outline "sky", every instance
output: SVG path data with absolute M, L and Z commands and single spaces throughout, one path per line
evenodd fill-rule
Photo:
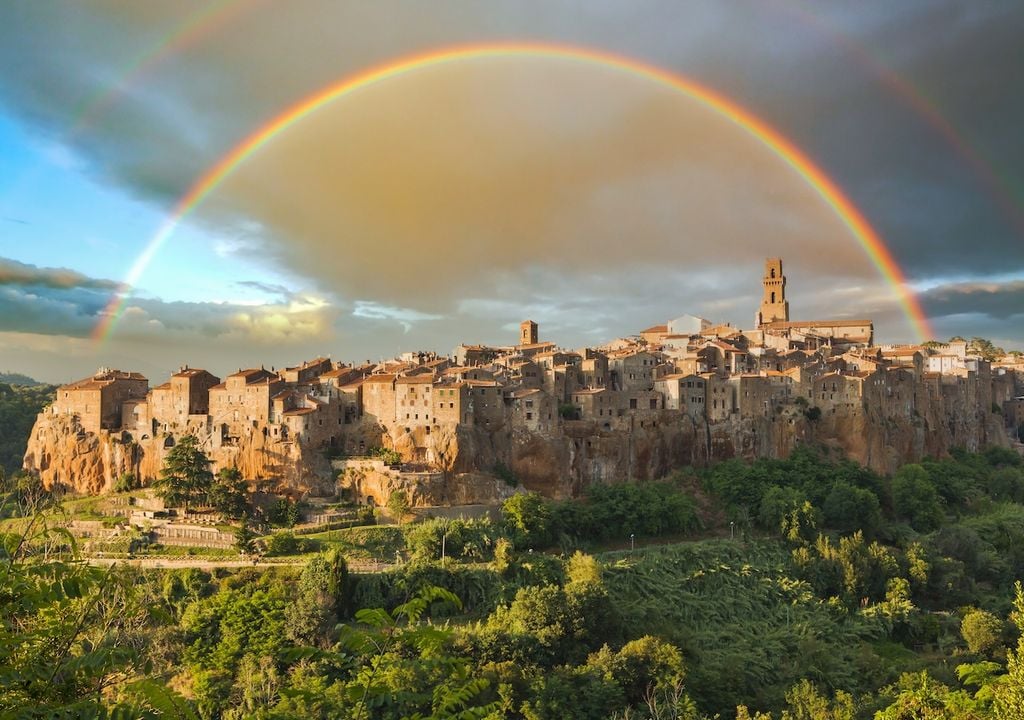
M 823 171 L 882 239 L 927 317 L 932 338 L 983 336 L 1009 349 L 1024 348 L 1024 68 L 1024 4 L 920 0 L 811 3 L 795 0 L 605 2 L 601 0 L 376 2 L 233 0 L 163 3 L 37 0 L 0 6 L 0 267 L 0 368 L 58 383 L 86 376 L 103 366 L 142 371 L 156 384 L 184 363 L 225 375 L 240 367 L 292 365 L 320 354 L 352 363 L 419 349 L 449 353 L 458 342 L 512 344 L 521 319 L 537 320 L 542 338 L 568 348 L 599 344 L 686 313 L 749 328 L 760 300 L 762 264 L 768 255 L 784 258 L 792 319 L 871 318 L 883 344 L 922 339 L 900 303 L 901 290 L 883 277 L 852 229 L 816 187 L 756 134 L 689 94 L 618 63 L 587 60 L 582 53 L 613 55 L 711 91 L 775 130 Z M 299 118 L 232 167 L 182 218 L 175 213 L 184 196 L 238 146 L 305 98 L 350 79 L 417 54 L 493 44 L 558 46 L 560 53 L 509 52 L 411 68 L 370 82 Z M 139 260 L 159 240 L 148 263 Z

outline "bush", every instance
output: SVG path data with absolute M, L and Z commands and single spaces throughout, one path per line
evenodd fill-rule
M 300 554 L 316 551 L 320 549 L 320 542 L 314 539 L 296 537 L 292 532 L 279 532 L 268 536 L 265 541 L 266 547 L 265 555 L 270 556 L 278 556 Z
M 973 609 L 965 614 L 961 623 L 961 634 L 971 653 L 979 654 L 988 654 L 993 650 L 1001 646 L 1003 623 L 997 616 L 983 610 Z
M 267 520 L 272 525 L 280 527 L 293 527 L 301 519 L 301 509 L 299 504 L 286 498 L 282 497 L 277 500 L 267 513 Z
M 132 472 L 124 472 L 117 480 L 114 485 L 114 492 L 128 492 L 141 487 L 137 477 Z

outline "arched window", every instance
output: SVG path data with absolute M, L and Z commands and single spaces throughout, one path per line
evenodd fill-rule
M 772 292 L 771 295 L 771 302 L 773 305 L 776 301 L 776 296 L 775 292 Z
M 770 272 L 770 277 L 774 279 L 776 277 L 776 273 L 775 268 L 772 268 Z

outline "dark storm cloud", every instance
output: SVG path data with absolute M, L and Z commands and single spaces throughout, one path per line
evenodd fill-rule
M 1024 176 L 1024 87 L 1017 76 L 1024 65 L 1024 7 L 1019 3 L 966 3 L 949 0 L 815 4 L 786 0 L 757 3 L 686 2 L 522 2 L 343 3 L 309 0 L 288 6 L 254 2 L 204 40 L 166 57 L 97 112 L 96 98 L 203 3 L 9 2 L 0 13 L 0 104 L 81 156 L 94 173 L 148 200 L 168 205 L 226 150 L 297 99 L 357 70 L 428 48 L 460 42 L 514 39 L 575 43 L 622 53 L 687 75 L 737 100 L 793 138 L 845 190 L 885 239 L 912 281 L 956 276 L 977 279 L 1024 270 Z M 381 284 L 360 262 L 372 254 L 394 266 L 395 248 L 380 240 L 349 256 L 313 238 L 310 210 L 343 206 L 323 182 L 294 203 L 284 202 L 291 177 L 266 175 L 265 195 L 232 209 L 267 214 L 269 255 L 322 288 L 344 287 L 365 300 L 352 338 L 375 342 L 372 320 L 392 319 L 387 343 L 403 342 L 404 328 L 394 317 L 420 319 L 444 312 L 467 320 L 441 337 L 469 332 L 486 339 L 498 332 L 492 323 L 513 324 L 524 307 L 573 340 L 583 341 L 583 326 L 621 334 L 687 311 L 746 324 L 758 296 L 756 264 L 762 254 L 777 254 L 781 240 L 767 232 L 772 197 L 742 197 L 744 232 L 686 235 L 669 210 L 708 203 L 698 190 L 664 184 L 660 203 L 649 199 L 660 178 L 653 172 L 644 184 L 606 175 L 587 189 L 592 202 L 559 203 L 560 262 L 531 275 L 527 254 L 470 287 L 446 281 L 426 290 L 412 282 L 433 257 L 433 244 L 407 250 L 416 261 L 394 267 L 395 281 Z M 848 255 L 849 234 L 828 226 L 818 241 L 782 246 L 804 280 L 793 288 L 795 313 L 872 314 L 893 340 L 906 339 L 906 325 L 876 277 L 867 278 Z M 651 246 L 664 261 L 659 284 L 616 252 L 587 251 L 587 244 L 610 228 L 603 212 L 658 237 Z M 139 320 L 216 335 L 226 315 L 243 324 L 261 313 L 240 308 L 181 307 L 173 312 L 138 300 Z M 926 308 L 940 318 L 1007 318 L 995 309 L 1012 294 L 947 291 L 926 293 Z M 70 285 L 66 297 L 42 294 L 43 302 L 69 326 L 100 311 L 86 285 Z M 607 118 L 572 107 L 568 124 L 551 102 L 548 128 L 612 134 Z M 248 286 L 288 304 L 300 300 L 284 288 Z M 336 227 L 321 235 L 338 245 L 356 233 Z M 450 254 L 468 267 L 486 264 L 486 255 Z M 957 312 L 957 302 L 979 305 L 982 316 Z M 723 254 L 742 257 L 731 273 L 723 270 Z M 538 168 L 560 150 L 537 152 Z M 526 242 L 552 247 L 522 227 Z M 214 202 L 195 215 L 211 219 Z M 498 280 L 506 271 L 518 280 L 502 285 Z M 778 213 L 793 215 L 790 205 L 778 202 Z M 536 185 L 516 178 L 526 195 Z M 948 123 L 937 127 L 929 111 Z M 699 277 L 716 278 L 702 288 Z M 373 206 L 360 201 L 352 212 Z
M 934 318 L 962 315 L 980 315 L 995 321 L 1005 322 L 1012 321 L 1019 328 L 1024 325 L 1024 279 L 1001 283 L 961 283 L 938 286 L 921 293 L 919 297 L 926 312 Z

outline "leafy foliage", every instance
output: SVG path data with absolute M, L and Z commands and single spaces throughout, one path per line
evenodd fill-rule
M 31 380 L 22 376 L 14 376 L 0 375 L 0 471 L 5 471 L 7 475 L 13 475 L 21 468 L 27 447 L 27 442 L 37 415 L 54 399 L 55 387 L 50 385 L 37 385 L 32 382 L 24 384 L 21 380 Z

